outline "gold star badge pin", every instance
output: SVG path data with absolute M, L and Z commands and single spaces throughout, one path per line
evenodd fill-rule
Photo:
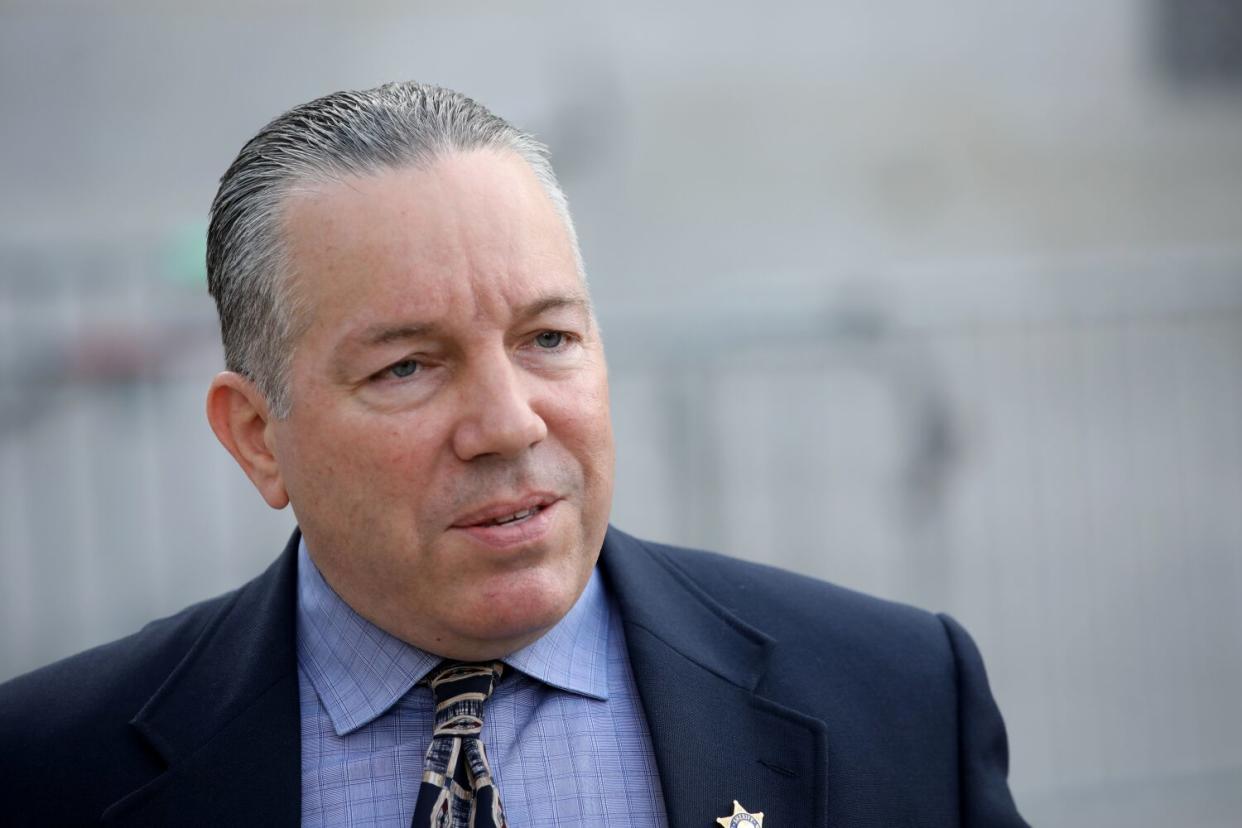
M 758 828 L 762 828 L 764 816 L 762 812 L 749 813 L 738 801 L 733 800 L 733 815 L 717 818 L 717 823 L 724 828 L 743 828 L 747 826 L 754 826 Z

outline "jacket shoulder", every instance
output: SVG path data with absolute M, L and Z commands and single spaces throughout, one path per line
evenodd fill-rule
M 76 771 L 98 775 L 101 768 L 150 768 L 157 760 L 128 724 L 191 650 L 194 644 L 236 599 L 237 591 L 188 607 L 169 617 L 153 621 L 134 634 L 82 652 L 0 684 L 0 772 L 10 793 L 39 799 L 39 792 L 56 778 L 81 778 Z
M 43 721 L 42 728 L 51 721 L 80 713 L 85 705 L 93 707 L 122 700 L 131 694 L 142 701 L 148 698 L 175 667 L 209 625 L 236 598 L 237 590 L 188 607 L 173 615 L 150 622 L 136 633 L 86 650 L 0 684 L 0 717 L 16 716 Z
M 772 566 L 743 560 L 712 552 L 644 541 L 638 541 L 713 600 L 759 630 L 779 640 L 807 637 L 822 641 L 825 635 L 838 639 L 860 636 L 890 639 L 889 643 L 901 643 L 910 637 L 931 636 L 947 654 L 948 642 L 941 618 L 926 610 L 869 595 L 825 581 Z
M 956 654 L 944 619 L 926 610 L 872 596 L 801 574 L 716 553 L 636 540 L 688 586 L 770 640 L 771 669 L 767 673 L 766 691 L 793 704 L 816 706 L 823 698 L 874 698 L 875 688 L 883 688 L 884 697 L 895 706 L 906 705 L 931 713 L 952 708 L 956 692 Z
M 823 722 L 839 758 L 849 756 L 847 774 L 862 775 L 868 783 L 921 794 L 915 797 L 919 818 L 927 818 L 929 803 L 940 802 L 947 821 L 973 826 L 1024 826 L 1007 787 L 1008 748 L 1004 725 L 990 691 L 981 656 L 970 637 L 953 619 L 772 567 L 708 552 L 634 540 L 658 562 L 694 591 L 768 638 L 770 664 L 757 692 L 787 707 L 808 713 Z M 945 785 L 956 787 L 956 797 L 944 800 Z

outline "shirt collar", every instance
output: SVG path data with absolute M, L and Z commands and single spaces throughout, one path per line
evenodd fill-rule
M 370 723 L 391 708 L 440 662 L 441 658 L 402 641 L 363 618 L 328 585 L 310 557 L 303 539 L 298 548 L 297 640 L 299 665 L 313 686 L 338 735 L 344 735 Z M 582 595 L 567 614 L 540 639 L 502 659 L 506 664 L 552 687 L 599 700 L 608 699 L 607 648 L 610 625 L 609 601 L 597 571 L 593 571 Z

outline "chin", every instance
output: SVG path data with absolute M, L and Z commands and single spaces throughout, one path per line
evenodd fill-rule
M 475 638 L 479 640 L 506 641 L 523 640 L 519 647 L 538 638 L 562 619 L 574 605 L 585 585 L 585 579 L 580 583 L 574 582 L 571 588 L 563 579 L 550 582 L 545 578 L 511 577 L 504 587 L 479 597 L 475 605 L 480 611 L 473 619 L 484 621 L 472 625 Z

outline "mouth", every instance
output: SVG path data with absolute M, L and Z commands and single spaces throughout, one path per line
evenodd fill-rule
M 452 531 L 467 539 L 477 547 L 511 555 L 521 549 L 528 549 L 545 541 L 555 529 L 561 498 L 553 495 L 531 495 L 518 500 L 497 503 L 467 515 L 453 524 Z
M 515 500 L 496 503 L 470 513 L 454 522 L 452 526 L 457 529 L 484 528 L 515 525 L 532 520 L 560 499 L 549 494 L 533 494 Z
M 539 506 L 534 506 L 506 516 L 473 524 L 480 526 L 497 526 L 514 524 L 528 519 L 541 511 L 545 507 Z

